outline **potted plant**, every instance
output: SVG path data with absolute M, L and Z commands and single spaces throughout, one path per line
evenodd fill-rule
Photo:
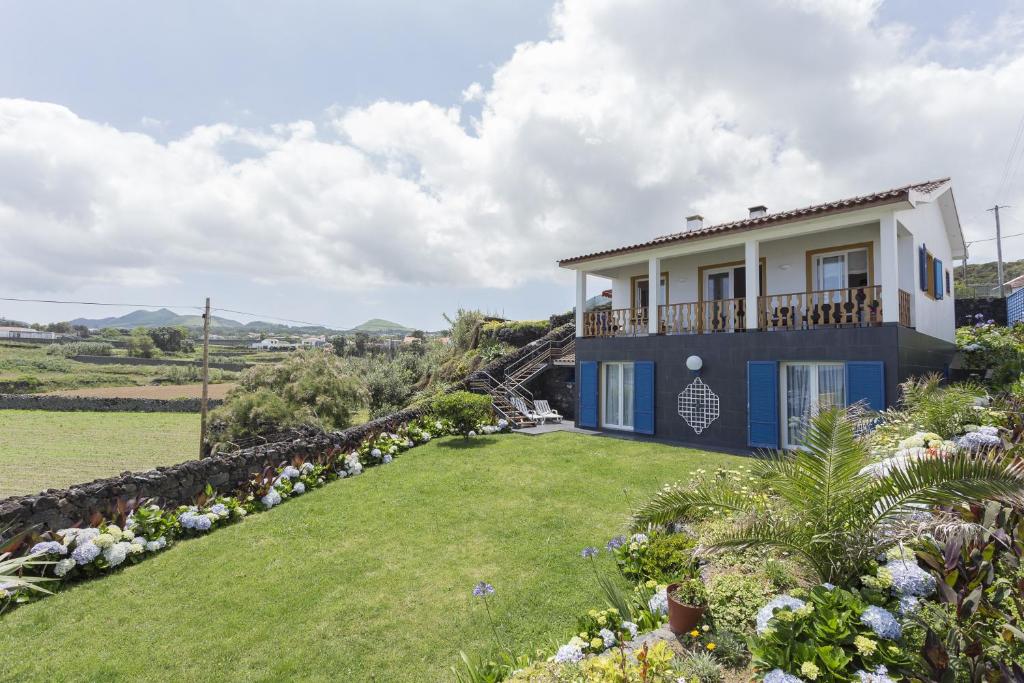
M 690 577 L 668 585 L 666 589 L 668 600 L 669 629 L 679 636 L 692 630 L 699 624 L 707 605 L 707 596 L 705 586 L 699 578 Z

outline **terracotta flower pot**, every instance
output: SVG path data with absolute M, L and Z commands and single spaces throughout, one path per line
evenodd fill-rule
M 705 611 L 706 607 L 687 605 L 677 601 L 672 595 L 678 586 L 678 582 L 667 585 L 669 629 L 678 636 L 687 633 L 697 627 Z

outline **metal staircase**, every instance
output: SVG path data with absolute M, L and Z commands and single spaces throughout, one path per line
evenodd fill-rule
M 505 368 L 503 380 L 499 381 L 488 373 L 481 371 L 473 374 L 469 381 L 470 390 L 490 395 L 495 411 L 517 428 L 530 427 L 535 426 L 535 422 L 515 408 L 510 399 L 517 398 L 522 400 L 528 408 L 533 409 L 533 395 L 524 385 L 551 366 L 575 366 L 575 332 L 573 331 L 562 338 L 536 343 L 532 350 Z

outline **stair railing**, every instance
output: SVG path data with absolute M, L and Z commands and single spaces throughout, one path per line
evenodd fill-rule
M 546 340 L 536 345 L 534 349 L 504 368 L 505 381 L 508 385 L 510 378 L 528 364 L 545 365 L 553 360 L 555 350 L 564 350 L 568 343 L 575 343 L 575 332 L 571 331 L 560 339 L 552 340 Z M 534 377 L 538 372 L 529 372 L 524 379 L 513 380 L 512 384 L 517 388 Z

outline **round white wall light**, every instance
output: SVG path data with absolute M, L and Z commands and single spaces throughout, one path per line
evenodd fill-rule
M 703 362 L 700 357 L 695 355 L 690 355 L 686 360 L 686 367 L 690 370 L 695 372 L 700 370 L 702 368 Z

